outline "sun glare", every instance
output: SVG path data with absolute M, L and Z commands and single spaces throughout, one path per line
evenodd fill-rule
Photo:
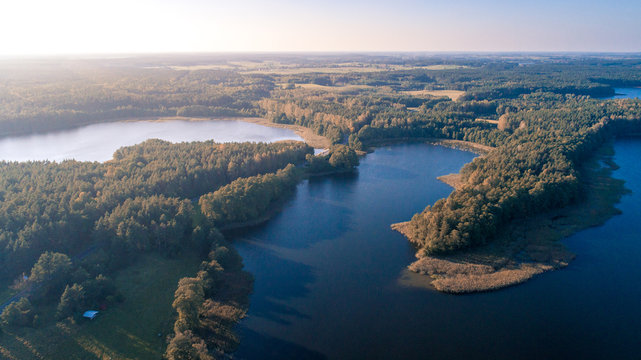
M 0 24 L 0 31 L 3 35 L 0 39 L 0 54 L 28 54 L 32 55 L 47 54 L 131 52 L 187 51 L 199 47 L 193 34 L 201 30 L 192 22 L 186 21 L 186 16 L 180 10 L 161 3 L 147 0 L 141 1 L 113 0 L 107 2 L 72 0 L 54 1 L 29 0 L 4 2 L 0 6 L 0 11 L 3 15 Z
M 98 54 L 115 53 L 244 51 L 534 51 L 638 51 L 641 39 L 638 35 L 637 15 L 640 6 L 631 4 L 624 17 L 616 7 L 592 4 L 579 12 L 573 4 L 579 0 L 569 0 L 560 5 L 546 0 L 531 6 L 518 3 L 502 4 L 491 1 L 487 5 L 463 0 L 445 3 L 399 0 L 393 4 L 376 0 L 366 5 L 358 0 L 318 2 L 279 0 L 267 2 L 256 0 L 223 1 L 219 0 L 5 0 L 0 3 L 0 55 Z M 570 27 L 579 30 L 572 32 L 564 31 Z

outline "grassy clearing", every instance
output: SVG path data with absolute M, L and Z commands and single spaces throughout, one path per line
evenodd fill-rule
M 385 94 L 395 94 L 396 92 L 389 87 L 386 86 L 378 87 L 367 85 L 350 84 L 339 86 L 329 86 L 314 84 L 295 84 L 296 88 L 300 88 L 310 90 L 326 91 L 327 92 L 340 93 L 364 91 L 374 91 Z M 429 97 L 448 97 L 454 101 L 455 101 L 466 92 L 457 90 L 413 90 L 411 91 L 401 91 L 398 93 L 405 95 L 422 98 Z M 479 119 L 478 121 L 486 121 L 492 123 L 498 123 L 498 121 L 492 120 Z M 286 88 L 287 84 L 278 84 L 282 88 Z M 418 110 L 418 108 L 413 108 L 412 111 Z
M 316 73 L 323 74 L 343 74 L 355 72 L 375 72 L 388 71 L 392 69 L 380 67 L 366 66 L 361 67 L 357 66 L 333 67 L 302 67 L 292 66 L 290 67 L 285 67 L 265 68 L 252 70 L 240 71 L 243 74 L 257 74 L 280 75 L 287 75 L 310 74 Z
M 228 61 L 223 63 L 191 65 L 184 65 L 170 66 L 169 68 L 176 70 L 185 70 L 189 71 L 206 70 L 256 70 L 283 67 L 288 66 L 276 61 L 262 61 L 258 62 L 252 61 Z
M 470 68 L 469 66 L 457 65 L 452 65 L 442 64 L 440 65 L 432 65 L 420 67 L 421 69 L 430 70 L 450 70 L 463 69 Z
M 320 90 L 330 92 L 339 92 L 337 93 L 345 92 L 349 92 L 375 89 L 375 87 L 367 85 L 355 85 L 357 84 L 352 85 L 334 86 L 329 86 L 314 84 L 296 84 L 296 86 L 305 89 L 316 90 Z M 283 87 L 287 84 L 282 84 Z
M 175 290 L 179 279 L 186 276 L 194 276 L 202 259 L 194 254 L 186 254 L 176 259 L 168 259 L 156 254 L 144 255 L 136 264 L 119 272 L 114 278 L 117 287 L 125 297 L 124 302 L 104 311 L 93 321 L 82 321 L 76 324 L 69 321 L 57 322 L 49 321 L 50 315 L 43 316 L 45 325 L 37 329 L 25 328 L 5 331 L 0 338 L 0 358 L 17 359 L 160 359 L 166 346 L 165 339 L 172 328 L 174 320 L 174 313 L 171 306 Z M 50 313 L 55 311 L 52 307 Z
M 223 64 L 209 64 L 207 65 L 196 65 L 174 66 L 169 66 L 170 69 L 181 71 L 186 70 L 186 71 L 209 70 L 233 70 L 237 68 L 233 65 Z
M 496 125 L 498 125 L 499 120 L 487 119 L 482 118 L 478 118 L 474 121 L 480 122 L 484 122 Z
M 295 74 L 318 73 L 332 73 L 337 74 L 357 72 L 370 72 L 393 71 L 411 70 L 415 69 L 430 70 L 434 71 L 451 70 L 466 68 L 466 66 L 454 65 L 434 65 L 420 66 L 404 65 L 382 64 L 361 63 L 355 62 L 335 64 L 337 66 L 321 66 L 317 67 L 311 66 L 302 66 L 298 64 L 281 64 L 274 62 L 269 63 L 251 63 L 249 67 L 239 68 L 241 73 L 250 74 L 294 75 Z
M 403 91 L 403 93 L 407 95 L 419 97 L 429 95 L 429 96 L 444 97 L 442 96 L 448 97 L 454 101 L 458 100 L 458 98 L 464 94 L 464 91 L 454 90 L 416 90 L 412 91 Z
M 599 225 L 620 212 L 615 205 L 626 191 L 622 180 L 611 178 L 611 173 L 617 167 L 612 160 L 612 149 L 607 146 L 599 150 L 594 157 L 585 163 L 580 169 L 582 175 L 585 199 L 571 206 L 517 221 L 505 227 L 491 244 L 451 255 L 434 257 L 430 256 L 421 258 L 409 266 L 409 270 L 416 273 L 429 276 L 430 286 L 440 291 L 450 293 L 464 293 L 494 290 L 518 284 L 528 280 L 538 274 L 567 266 L 574 256 L 559 240 L 586 228 Z M 404 275 L 400 280 L 403 284 L 410 286 L 426 286 L 425 282 L 413 276 Z M 392 224 L 392 229 L 403 233 L 406 223 Z

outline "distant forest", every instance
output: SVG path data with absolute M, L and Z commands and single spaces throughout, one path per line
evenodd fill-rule
M 612 95 L 614 86 L 636 86 L 640 84 L 639 59 L 614 59 L 561 57 L 548 59 L 517 58 L 513 60 L 496 57 L 478 58 L 436 57 L 396 58 L 392 56 L 370 57 L 329 57 L 306 58 L 282 57 L 225 59 L 221 57 L 150 59 L 39 61 L 0 64 L 0 136 L 50 131 L 92 123 L 139 117 L 162 116 L 212 117 L 221 116 L 269 116 L 276 121 L 295 122 L 314 129 L 336 141 L 343 135 L 353 133 L 365 125 L 392 124 L 414 114 L 403 114 L 402 108 L 422 108 L 434 122 L 443 117 L 452 121 L 453 114 L 459 120 L 481 115 L 496 116 L 511 99 L 538 92 L 581 95 L 596 97 Z M 443 100 L 433 96 L 412 94 L 412 91 L 444 89 L 465 91 L 457 104 L 443 104 Z M 297 88 L 297 84 L 325 86 L 340 92 L 324 91 L 315 88 Z M 351 72 L 339 71 L 342 62 L 354 64 Z M 438 65 L 457 65 L 452 69 L 429 70 Z M 262 63 L 278 62 L 282 67 L 274 70 Z M 287 71 L 297 67 L 302 68 L 300 73 Z M 249 68 L 234 64 L 253 63 Z M 214 64 L 210 69 L 203 64 Z
M 173 306 L 177 314 L 173 337 L 168 340 L 167 359 L 179 359 L 187 353 L 191 358 L 209 359 L 234 348 L 237 341 L 231 329 L 244 311 L 216 299 L 217 290 L 236 282 L 251 288 L 251 277 L 242 271 L 242 261 L 218 231 L 225 226 L 259 220 L 292 192 L 302 176 L 352 170 L 359 164 L 356 153 L 385 142 L 448 139 L 468 141 L 496 148 L 462 168 L 463 185 L 446 198 L 438 201 L 410 219 L 408 235 L 421 256 L 456 252 L 491 242 L 501 227 L 517 219 L 569 205 L 581 198 L 579 164 L 607 139 L 622 134 L 640 133 L 641 127 L 641 102 L 637 100 L 602 100 L 621 86 L 641 86 L 641 58 L 608 56 L 374 56 L 249 56 L 233 59 L 213 56 L 152 59 L 34 61 L 30 64 L 0 63 L 0 136 L 43 132 L 129 118 L 174 116 L 197 117 L 245 116 L 264 117 L 275 123 L 301 125 L 329 138 L 334 145 L 326 155 L 314 156 L 310 146 L 294 142 L 270 144 L 218 144 L 211 142 L 175 144 L 154 140 L 118 150 L 110 162 L 1 162 L 0 169 L 0 274 L 7 285 L 24 273 L 30 279 L 21 285 L 28 295 L 6 307 L 0 316 L 3 326 L 34 326 L 41 304 L 56 304 L 59 318 L 74 316 L 83 305 L 118 300 L 118 292 L 109 275 L 135 261 L 140 253 L 155 251 L 171 256 L 188 249 L 198 251 L 204 259 L 199 273 L 180 281 Z

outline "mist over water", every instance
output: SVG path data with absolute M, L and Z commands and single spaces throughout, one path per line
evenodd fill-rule
M 81 161 L 98 161 L 103 162 L 111 159 L 114 152 L 120 147 L 134 145 L 153 138 L 174 142 L 215 140 L 217 142 L 273 142 L 281 140 L 303 140 L 292 131 L 287 129 L 268 127 L 256 124 L 233 120 L 208 120 L 198 121 L 168 120 L 166 121 L 137 121 L 104 123 L 91 125 L 69 130 L 40 134 L 4 138 L 0 139 L 0 160 L 15 161 L 43 160 L 60 161 L 67 159 L 73 159 Z

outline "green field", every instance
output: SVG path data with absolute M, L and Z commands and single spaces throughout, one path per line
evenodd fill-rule
M 54 323 L 50 316 L 42 315 L 44 326 L 36 328 L 7 329 L 0 337 L 0 357 L 19 360 L 28 359 L 161 359 L 166 343 L 165 338 L 173 327 L 174 313 L 171 306 L 178 280 L 186 276 L 193 276 L 196 272 L 201 260 L 196 254 L 186 254 L 176 259 L 168 259 L 156 254 L 141 256 L 137 263 L 117 273 L 115 277 L 116 286 L 124 295 L 125 301 L 101 312 L 94 321 L 81 321 L 77 324 L 67 321 Z

